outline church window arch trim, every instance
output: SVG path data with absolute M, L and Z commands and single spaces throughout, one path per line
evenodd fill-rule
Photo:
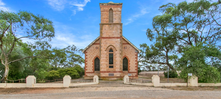
M 93 61 L 94 69 L 94 71 L 100 71 L 100 60 L 98 56 L 96 56 Z
M 122 59 L 122 67 L 123 71 L 128 71 L 129 73 L 130 69 L 130 61 L 128 57 L 126 56 L 125 55 Z M 124 61 L 125 57 L 127 60 L 127 65 L 126 63 L 127 68 L 128 69 L 124 70 Z
M 109 51 L 111 48 L 113 51 L 117 51 L 115 47 L 113 45 L 109 45 L 106 49 L 105 51 Z

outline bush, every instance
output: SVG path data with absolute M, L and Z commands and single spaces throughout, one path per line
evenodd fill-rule
M 178 76 L 177 72 L 175 71 L 169 71 L 169 78 L 177 78 Z M 166 78 L 168 77 L 168 72 L 164 72 L 165 79 Z
M 140 67 L 139 66 L 138 69 L 138 75 L 141 71 Z
M 206 69 L 204 77 L 200 77 L 199 80 L 199 82 L 204 82 L 208 83 L 215 82 L 219 82 L 220 80 L 220 73 L 216 68 L 212 67 L 207 67 L 207 69 Z
M 62 78 L 66 75 L 72 76 L 70 77 L 73 79 L 74 79 L 82 77 L 84 73 L 84 69 L 80 66 L 78 65 L 74 67 L 64 68 L 58 68 L 57 70 L 53 70 L 49 71 L 47 76 L 45 77 L 50 80 L 61 78 Z
M 60 75 L 61 78 L 65 76 L 66 75 L 72 76 L 70 77 L 73 79 L 80 78 L 80 76 L 78 72 L 74 67 L 69 67 L 71 68 L 67 68 L 59 69 L 58 71 Z
M 80 76 L 78 72 L 75 68 L 72 67 L 70 68 L 65 69 L 66 73 L 66 75 L 72 76 L 70 77 L 73 79 L 80 78 Z
M 197 76 L 198 77 L 198 81 L 201 83 L 213 83 L 220 82 L 220 73 L 217 69 L 217 68 L 209 66 L 207 66 L 198 70 L 200 70 L 200 72 L 198 72 L 190 71 L 190 69 L 188 70 L 185 69 L 181 71 L 180 76 L 182 78 L 186 80 L 187 80 L 187 75 L 188 73 L 192 73 L 192 74 Z
M 59 72 L 55 70 L 51 70 L 53 71 L 49 71 L 47 76 L 45 77 L 49 80 L 51 80 L 60 78 Z
M 82 77 L 84 74 L 84 70 L 81 66 L 77 65 L 74 67 L 75 71 L 76 69 L 80 77 Z
M 48 74 L 48 72 L 41 68 L 41 69 L 35 71 L 35 74 L 37 75 L 35 75 L 38 81 L 39 80 L 41 81 L 45 79 Z

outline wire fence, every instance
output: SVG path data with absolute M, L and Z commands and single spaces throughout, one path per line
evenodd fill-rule
M 129 79 L 129 82 L 134 83 L 152 83 L 152 80 L 150 79 Z
M 54 79 L 52 80 L 37 80 L 37 83 L 63 83 L 63 79 Z M 81 79 L 73 79 L 72 78 L 71 83 L 82 83 L 93 82 L 93 80 Z M 26 83 L 26 79 L 19 79 L 17 80 L 7 80 L 4 82 L 0 82 L 1 83 Z
M 83 79 L 73 79 L 72 78 L 71 83 L 80 83 L 93 82 L 93 80 Z
M 36 82 L 43 83 L 63 83 L 63 79 L 54 79 L 52 80 L 44 80 L 38 81 Z
M 17 80 L 6 80 L 5 82 L 1 82 L 3 83 L 7 82 L 8 83 L 26 83 L 26 79 L 19 79 Z

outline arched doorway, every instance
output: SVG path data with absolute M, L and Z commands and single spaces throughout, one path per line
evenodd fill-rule
M 100 71 L 100 61 L 98 57 L 96 59 L 95 57 L 94 64 L 95 71 Z

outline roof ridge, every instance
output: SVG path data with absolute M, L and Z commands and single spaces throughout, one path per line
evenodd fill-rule
M 134 48 L 140 53 L 140 50 L 132 43 L 126 38 L 122 35 L 122 38 L 125 40 Z M 100 36 L 98 36 L 95 40 L 88 45 L 82 52 L 84 53 L 91 45 L 92 47 L 93 42 L 94 44 L 99 38 L 100 40 Z

